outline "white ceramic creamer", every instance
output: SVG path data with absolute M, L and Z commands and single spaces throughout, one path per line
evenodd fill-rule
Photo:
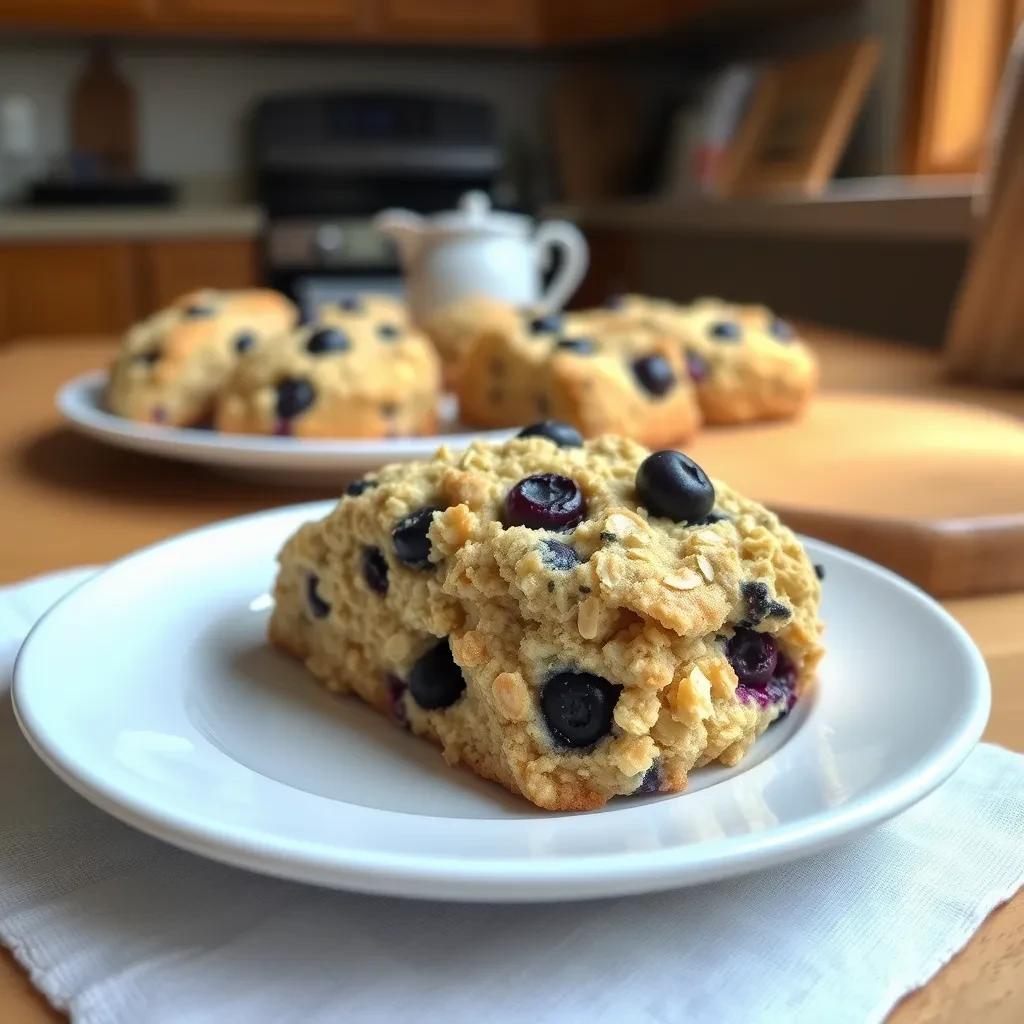
M 457 209 L 427 216 L 400 209 L 385 210 L 377 215 L 373 224 L 396 242 L 403 270 L 407 297 L 413 319 L 422 324 L 443 307 L 471 295 L 484 295 L 544 314 L 561 308 L 582 280 L 589 261 L 586 240 L 575 226 L 565 221 L 542 222 L 534 231 L 534 222 L 527 216 L 493 211 L 488 197 L 482 192 L 470 192 L 463 196 Z M 542 276 L 557 250 L 563 257 L 552 280 L 543 289 Z

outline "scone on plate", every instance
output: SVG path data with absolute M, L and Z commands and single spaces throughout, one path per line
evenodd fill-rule
M 490 428 L 521 425 L 540 418 L 554 418 L 572 425 L 587 437 L 616 432 L 653 446 L 675 443 L 690 437 L 701 423 L 695 390 L 687 372 L 683 351 L 674 333 L 654 324 L 591 314 L 568 314 L 531 318 L 522 315 L 512 323 L 479 334 L 459 366 L 455 384 L 462 418 L 471 425 Z
M 206 289 L 183 295 L 172 304 L 131 328 L 126 334 L 110 375 L 105 401 L 110 411 L 136 421 L 188 427 L 206 423 L 212 415 L 215 396 L 242 354 L 259 350 L 269 339 L 293 326 L 298 316 L 295 306 L 283 295 L 267 289 L 224 291 Z
M 387 466 L 354 484 L 327 518 L 304 525 L 283 547 L 269 632 L 273 643 L 304 661 L 313 676 L 334 693 L 354 693 L 408 729 L 437 743 L 446 757 L 550 810 L 596 809 L 612 797 L 683 790 L 692 769 L 714 762 L 735 766 L 761 732 L 807 694 L 821 656 L 818 578 L 800 542 L 771 512 L 715 481 L 679 451 L 651 452 L 631 440 L 610 436 L 584 442 L 569 425 L 547 422 L 500 446 L 477 442 L 460 454 L 443 448 L 429 461 Z
M 474 295 L 446 306 L 436 313 L 423 327 L 438 351 L 448 375 L 452 375 L 479 336 L 490 331 L 514 331 L 519 326 L 521 315 L 513 305 L 482 295 Z
M 701 299 L 687 306 L 635 295 L 626 295 L 616 303 L 615 312 L 635 321 L 654 324 L 677 335 L 695 385 L 704 419 L 710 423 L 725 424 L 787 418 L 798 414 L 805 407 L 817 386 L 818 366 L 812 350 L 798 337 L 792 326 L 761 305 L 738 305 L 711 298 Z
M 215 423 L 218 430 L 228 433 L 276 435 L 315 438 L 366 438 L 430 434 L 436 429 L 440 384 L 439 359 L 424 335 L 409 327 L 399 307 L 345 305 L 321 307 L 317 321 L 301 325 L 275 343 L 243 356 L 217 399 Z

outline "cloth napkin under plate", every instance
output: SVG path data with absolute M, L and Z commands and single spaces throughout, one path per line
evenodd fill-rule
M 1024 756 L 981 745 L 950 781 L 904 815 L 841 847 L 770 871 L 702 887 L 647 896 L 549 905 L 456 905 L 347 894 L 278 881 L 208 862 L 143 835 L 97 811 L 56 779 L 29 751 L 5 698 L 0 706 L 0 935 L 51 1002 L 87 1024 L 282 1022 L 368 1024 L 387 1022 L 645 1024 L 802 1024 L 880 1021 L 902 995 L 924 983 L 963 945 L 993 908 L 1024 885 Z M 16 648 L 35 619 L 89 570 L 78 570 L 0 590 L 0 688 L 6 688 Z

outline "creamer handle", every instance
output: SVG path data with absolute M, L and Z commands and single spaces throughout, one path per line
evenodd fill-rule
M 533 244 L 536 258 L 541 268 L 549 266 L 556 249 L 562 252 L 562 262 L 538 303 L 538 312 L 542 314 L 560 310 L 574 293 L 585 275 L 589 261 L 588 245 L 583 235 L 576 226 L 567 221 L 547 221 L 540 224 L 533 238 Z

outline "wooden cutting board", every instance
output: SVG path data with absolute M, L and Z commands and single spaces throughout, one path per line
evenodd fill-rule
M 1007 415 L 956 403 L 867 394 L 826 394 L 820 395 L 801 419 L 792 422 L 706 430 L 686 448 L 705 469 L 773 508 L 795 529 L 859 552 L 895 570 L 938 597 L 1024 589 L 1024 422 Z

